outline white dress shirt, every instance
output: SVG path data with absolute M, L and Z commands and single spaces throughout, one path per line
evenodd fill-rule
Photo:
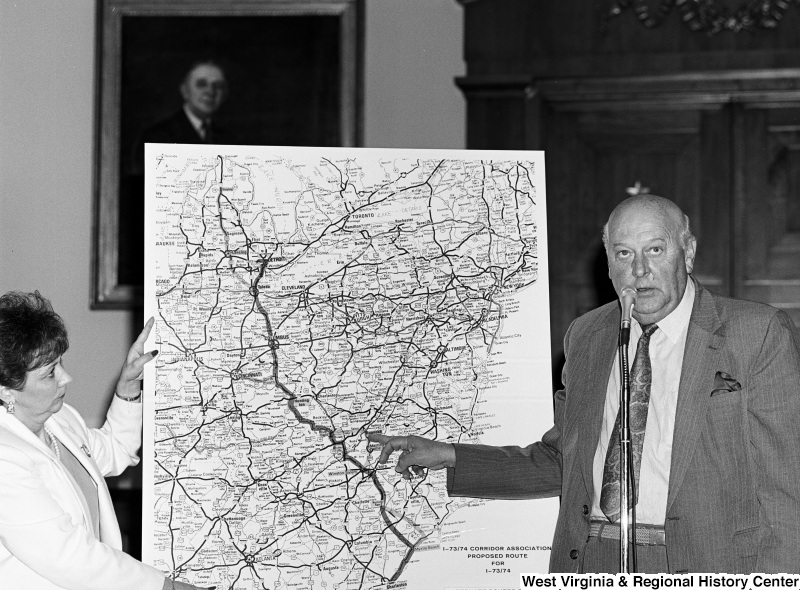
M 196 115 L 184 104 L 183 109 L 190 123 L 195 130 L 199 137 L 204 140 L 206 139 L 206 127 L 207 123 L 202 119 Z
M 649 350 L 652 368 L 652 383 L 645 436 L 643 444 L 639 485 L 639 497 L 636 510 L 637 524 L 663 525 L 665 520 L 675 418 L 684 351 L 695 295 L 695 287 L 690 277 L 680 303 L 670 314 L 658 323 L 658 328 L 651 337 Z M 619 355 L 618 353 L 608 381 L 602 426 L 593 464 L 594 496 L 591 514 L 592 519 L 607 520 L 599 505 L 605 460 L 609 442 L 619 408 Z M 628 363 L 632 365 L 642 330 L 638 322 L 632 321 Z

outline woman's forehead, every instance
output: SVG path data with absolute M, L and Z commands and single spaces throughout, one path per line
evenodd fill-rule
M 61 361 L 61 354 L 53 358 L 49 358 L 39 359 L 42 363 L 30 370 L 32 371 L 46 373 L 50 370 Z

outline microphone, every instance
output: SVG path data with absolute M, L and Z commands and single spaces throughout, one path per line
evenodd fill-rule
M 621 290 L 620 295 L 622 313 L 620 331 L 620 343 L 626 345 L 628 344 L 630 335 L 631 315 L 636 299 L 636 290 L 632 287 L 628 286 Z

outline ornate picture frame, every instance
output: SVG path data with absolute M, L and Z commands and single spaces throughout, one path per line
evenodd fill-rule
M 194 62 L 213 61 L 223 69 L 228 85 L 228 98 L 220 109 L 220 119 L 234 131 L 232 144 L 358 146 L 362 140 L 363 0 L 98 0 L 94 204 L 91 309 L 141 309 L 143 286 L 143 175 L 135 161 L 145 129 L 171 113 L 180 110 L 182 102 L 179 86 Z

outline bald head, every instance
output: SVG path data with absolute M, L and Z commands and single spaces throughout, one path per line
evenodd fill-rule
M 621 215 L 632 208 L 642 208 L 653 216 L 661 216 L 671 221 L 678 230 L 678 237 L 681 243 L 685 247 L 689 239 L 695 239 L 690 230 L 690 224 L 688 216 L 673 202 L 666 198 L 655 195 L 648 194 L 634 196 L 622 201 L 612 212 L 607 222 L 603 227 L 602 241 L 608 254 L 608 247 L 609 227 L 615 219 L 619 219 Z
M 604 228 L 603 239 L 606 250 L 610 277 L 618 294 L 626 287 L 633 287 L 637 293 L 633 316 L 642 324 L 657 323 L 678 306 L 683 296 L 689 276 L 693 269 L 696 241 L 690 232 L 688 218 L 674 202 L 656 195 L 639 195 L 625 200 L 615 208 Z

